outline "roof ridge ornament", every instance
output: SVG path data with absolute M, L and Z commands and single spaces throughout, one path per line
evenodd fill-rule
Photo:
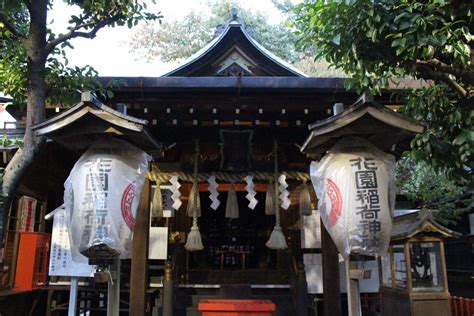
M 224 25 L 220 24 L 217 25 L 216 28 L 213 38 L 214 39 L 230 26 L 239 26 L 244 31 L 251 37 L 253 38 L 254 32 L 253 33 L 253 28 L 249 26 L 246 26 L 243 19 L 239 16 L 239 9 L 235 7 L 232 7 L 229 12 L 229 17 L 225 23 Z
M 238 8 L 234 7 L 233 6 L 230 10 L 230 18 L 231 20 L 235 20 L 239 19 L 238 16 L 239 11 Z

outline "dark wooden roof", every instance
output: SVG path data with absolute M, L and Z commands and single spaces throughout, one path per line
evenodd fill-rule
M 117 86 L 110 89 L 117 91 L 168 92 L 195 91 L 204 91 L 210 94 L 210 89 L 221 92 L 246 92 L 250 91 L 273 92 L 284 92 L 313 94 L 321 92 L 351 94 L 344 87 L 345 78 L 335 77 L 320 77 L 262 76 L 222 77 L 217 76 L 189 77 L 176 76 L 164 77 L 105 77 L 99 77 L 99 81 L 106 86 L 111 81 L 117 82 Z M 410 88 L 419 88 L 425 86 L 420 80 L 404 79 L 391 84 L 389 88 L 388 93 L 399 90 Z
M 302 152 L 317 154 L 322 154 L 329 150 L 340 138 L 348 136 L 360 136 L 365 138 L 382 150 L 387 151 L 394 151 L 394 145 L 405 144 L 411 140 L 415 134 L 423 132 L 424 126 L 420 122 L 404 116 L 392 110 L 385 108 L 364 96 L 339 114 L 309 125 L 310 133 L 306 139 L 301 149 Z
M 394 217 L 391 236 L 392 241 L 407 239 L 412 237 L 420 233 L 435 235 L 439 237 L 451 238 L 460 236 L 460 234 L 447 228 L 435 221 L 429 210 L 421 210 L 419 211 L 400 216 Z
M 245 26 L 242 20 L 237 16 L 237 12 L 234 10 L 231 15 L 225 26 L 219 28 L 214 38 L 204 47 L 188 59 L 180 66 L 164 75 L 165 76 L 208 76 L 218 74 L 218 66 L 219 62 L 226 58 L 229 54 L 233 52 L 244 59 L 249 67 L 248 72 L 244 75 L 270 76 L 283 76 L 304 77 L 305 74 L 281 59 L 266 49 L 253 38 L 250 31 Z
M 46 136 L 71 149 L 80 151 L 85 149 L 94 141 L 105 134 L 113 135 L 127 140 L 148 151 L 155 151 L 161 148 L 159 143 L 151 136 L 146 127 L 148 121 L 124 114 L 109 107 L 99 102 L 93 94 L 86 92 L 81 95 L 82 101 L 71 108 L 41 123 L 32 126 L 32 130 L 39 136 Z
M 118 81 L 118 87 L 112 89 L 125 91 L 129 90 L 156 91 L 181 91 L 204 90 L 215 89 L 221 91 L 265 90 L 276 91 L 287 91 L 296 92 L 300 91 L 315 92 L 346 92 L 344 85 L 345 78 L 316 78 L 302 77 L 276 76 L 272 77 L 258 76 L 228 77 L 209 76 L 201 77 L 179 77 L 174 76 L 170 77 L 99 77 L 101 83 L 106 84 L 112 81 Z

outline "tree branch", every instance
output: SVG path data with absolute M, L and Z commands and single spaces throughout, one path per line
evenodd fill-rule
M 434 69 L 428 65 L 423 63 L 415 62 L 414 65 L 414 69 L 424 75 L 428 77 L 427 79 L 431 79 L 443 82 L 445 83 L 464 98 L 470 98 L 470 93 L 457 82 L 450 77 L 448 73 L 438 71 Z
M 471 71 L 453 67 L 435 58 L 426 61 L 418 60 L 416 62 L 417 64 L 427 66 L 432 68 L 433 70 L 451 74 L 461 79 L 468 84 L 474 84 L 474 71 Z
M 99 30 L 104 27 L 120 19 L 123 15 L 117 14 L 118 15 L 111 16 L 105 19 L 100 21 L 81 24 L 74 27 L 69 33 L 63 34 L 52 40 L 47 43 L 46 48 L 47 51 L 50 52 L 58 45 L 73 38 L 81 37 L 84 38 L 90 38 L 90 39 L 94 38 Z M 79 31 L 80 29 L 84 29 L 87 28 L 91 28 L 89 32 Z
M 25 38 L 25 36 L 15 28 L 15 27 L 3 13 L 0 13 L 0 23 L 2 23 L 7 30 L 12 33 L 13 36 L 18 39 L 24 40 Z

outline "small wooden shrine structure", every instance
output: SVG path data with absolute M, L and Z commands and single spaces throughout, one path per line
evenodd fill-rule
M 244 298 L 261 297 L 273 298 L 281 315 L 303 313 L 310 308 L 304 278 L 303 253 L 316 253 L 322 255 L 325 315 L 340 315 L 340 299 L 337 251 L 325 229 L 321 230 L 321 245 L 310 249 L 301 248 L 301 218 L 298 204 L 301 185 L 309 180 L 308 167 L 312 158 L 330 148 L 330 142 L 319 142 L 323 138 L 333 140 L 341 135 L 358 134 L 373 140 L 389 140 L 386 151 L 400 150 L 414 134 L 422 130 L 418 124 L 402 118 L 392 110 L 400 106 L 386 93 L 369 102 L 356 103 L 341 114 L 333 116 L 333 103 L 353 104 L 359 95 L 344 90 L 344 78 L 310 78 L 268 51 L 253 39 L 251 32 L 234 11 L 226 24 L 218 28 L 211 42 L 176 69 L 161 77 L 104 77 L 99 79 L 105 83 L 115 79 L 120 83 L 111 99 L 101 100 L 86 93 L 81 103 L 69 109 L 48 108 L 48 120 L 34 127 L 37 133 L 49 139 L 44 152 L 34 164 L 18 190 L 18 201 L 26 195 L 39 201 L 34 231 L 51 233 L 51 224 L 43 221 L 44 215 L 62 205 L 64 181 L 76 160 L 91 142 L 106 135 L 122 138 L 152 154 L 154 158 L 140 198 L 133 241 L 132 259 L 122 261 L 122 310 L 138 315 L 160 310 L 172 300 L 176 313 L 184 314 L 192 307 L 193 295 L 224 296 L 233 293 Z M 287 176 L 290 205 L 287 210 L 280 209 L 280 225 L 287 242 L 287 249 L 279 250 L 268 249 L 265 245 L 276 223 L 275 216 L 265 214 L 265 195 L 275 171 L 274 155 L 278 157 L 278 174 Z M 11 210 L 4 261 L 3 289 L 13 289 L 20 220 L 16 220 L 21 211 L 18 203 Z M 185 251 L 184 244 L 193 222 L 186 212 L 193 181 L 197 181 L 202 213 L 197 221 L 205 249 L 195 252 Z M 64 283 L 50 282 L 37 297 L 40 302 L 33 308 L 39 308 L 44 300 L 48 316 L 64 312 L 64 300 L 68 290 Z M 81 311 L 104 311 L 103 287 L 86 278 L 79 288 L 79 300 L 85 302 Z M 167 227 L 166 260 L 149 259 L 149 231 L 157 227 Z M 170 180 L 174 175 L 179 181 L 182 206 L 172 213 L 170 205 Z M 226 199 L 232 185 L 235 189 L 240 213 L 238 218 L 225 217 Z M 151 199 L 157 187 L 163 192 L 163 216 L 150 216 Z M 211 209 L 208 178 L 215 175 L 221 205 L 215 210 Z M 253 176 L 256 204 L 253 210 L 249 209 L 245 177 Z M 200 141 L 197 177 L 194 157 L 196 140 Z M 375 131 L 385 131 L 383 137 L 369 135 Z M 173 293 L 171 299 L 165 289 L 170 283 Z M 50 281 L 67 281 L 56 277 Z M 313 194 L 312 204 L 317 205 Z M 405 87 L 414 83 L 406 81 Z
M 383 315 L 431 315 L 435 316 L 450 315 L 451 311 L 445 260 L 444 245 L 443 240 L 450 238 L 459 237 L 459 234 L 446 228 L 435 221 L 428 210 L 423 210 L 394 218 L 391 242 L 388 255 L 379 259 L 380 269 L 380 282 L 381 310 Z

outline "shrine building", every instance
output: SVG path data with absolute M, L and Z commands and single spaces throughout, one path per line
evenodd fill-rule
M 361 96 L 344 88 L 344 78 L 309 77 L 260 45 L 234 11 L 226 24 L 218 28 L 212 40 L 177 68 L 160 77 L 100 77 L 101 82 L 118 81 L 111 99 L 103 99 L 89 92 L 82 93 L 82 101 L 68 109 L 49 107 L 47 120 L 33 127 L 35 133 L 48 139 L 46 147 L 22 182 L 9 216 L 1 282 L 2 287 L 36 302 L 36 308 L 43 307 L 48 315 L 66 315 L 71 272 L 66 267 L 71 263 L 48 244 L 43 248 L 41 280 L 17 293 L 19 259 L 23 250 L 19 230 L 52 234 L 54 247 L 53 219 L 44 216 L 62 208 L 65 180 L 76 161 L 92 143 L 105 137 L 119 138 L 143 150 L 152 156 L 136 216 L 131 259 L 121 260 L 119 297 L 121 314 L 131 314 L 161 315 L 172 301 L 174 315 L 198 315 L 197 302 L 203 298 L 269 299 L 276 304 L 276 315 L 300 315 L 319 312 L 328 315 L 341 315 L 341 292 L 345 292 L 343 265 L 339 261 L 337 249 L 321 223 L 316 198 L 308 171 L 311 161 L 320 158 L 340 137 L 357 134 L 396 156 L 409 148 L 409 140 L 424 129 L 420 124 L 400 116 L 396 111 L 400 105 L 390 97 L 390 90 L 375 98 L 365 95 Z M 78 283 L 77 312 L 83 315 L 106 315 L 107 285 L 94 278 L 81 276 Z M 368 310 L 377 304 L 379 288 L 378 269 L 375 259 L 366 259 L 373 276 L 360 286 Z M 203 249 L 185 249 L 186 241 L 192 227 L 198 227 Z M 275 249 L 269 240 L 276 227 L 281 227 L 285 242 Z M 416 81 L 404 80 L 394 90 L 417 85 Z M 300 203 L 302 192 L 310 192 L 304 208 Z M 154 203 L 157 189 L 161 191 L 161 207 Z M 172 284 L 171 301 L 166 290 L 166 284 Z M 21 216 L 31 218 L 25 229 Z M 64 269 L 64 272 L 51 273 L 51 269 Z

